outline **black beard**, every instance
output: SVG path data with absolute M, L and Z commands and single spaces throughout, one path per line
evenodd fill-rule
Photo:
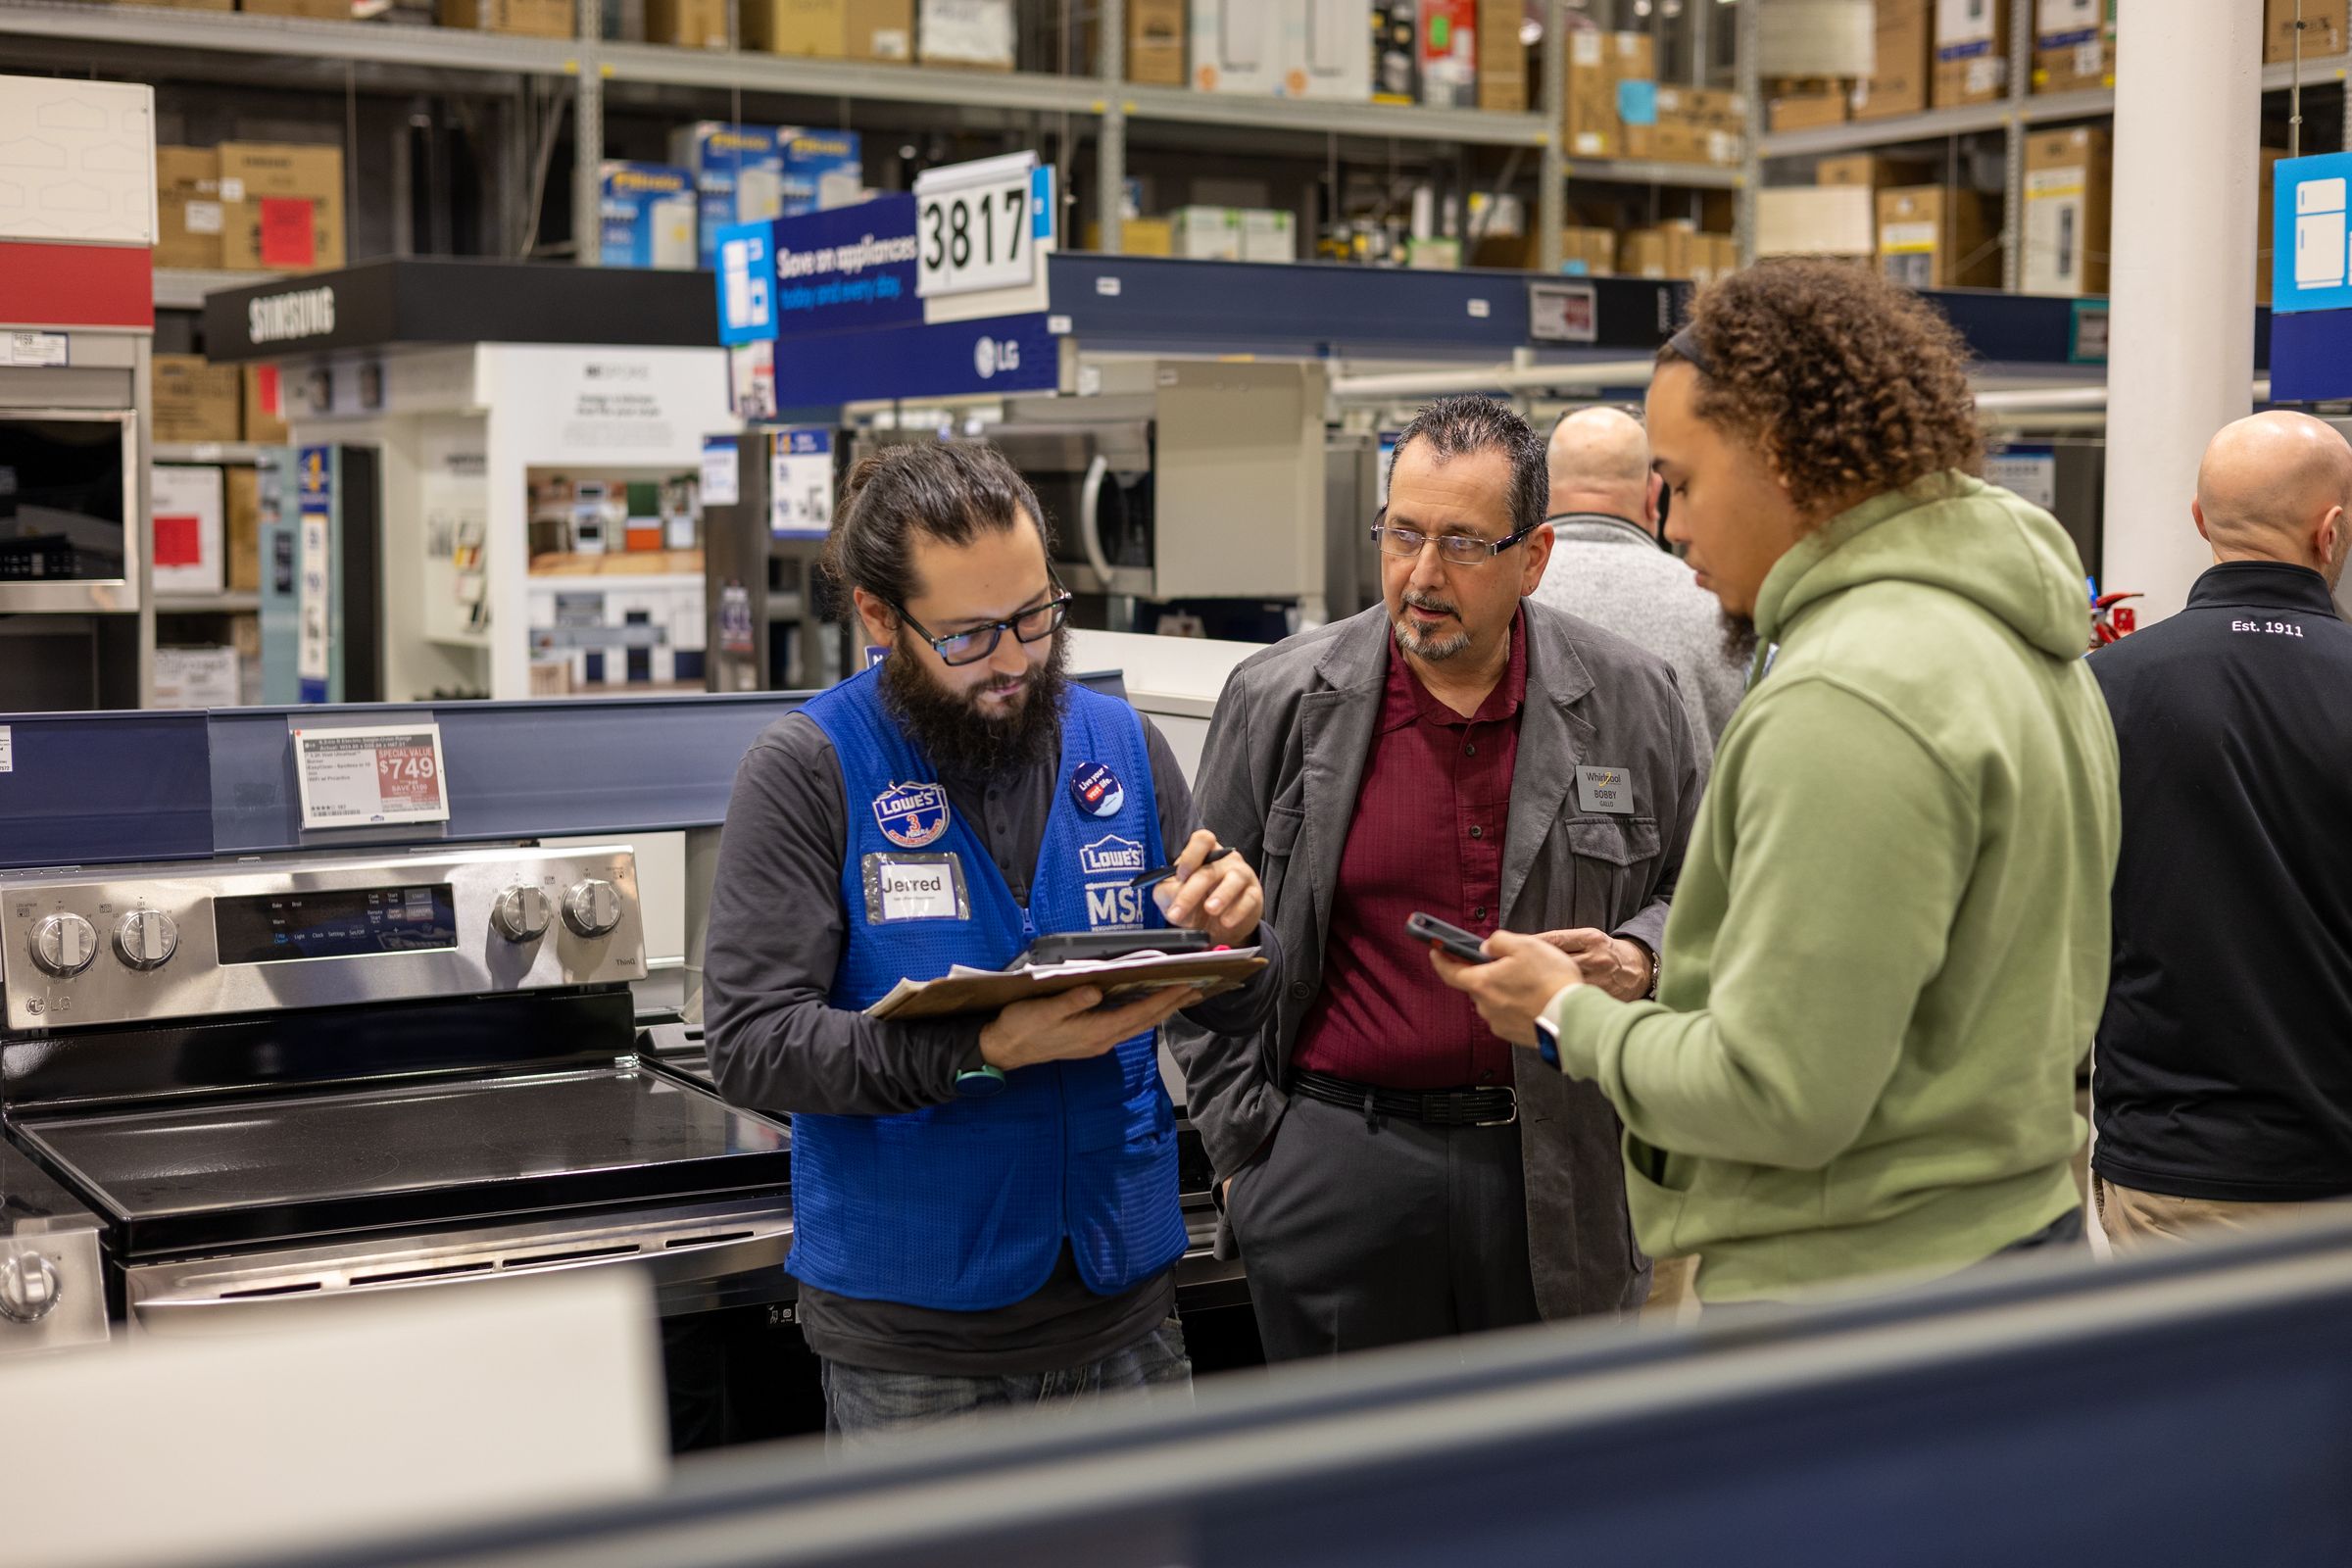
M 924 670 L 903 629 L 893 654 L 884 660 L 879 677 L 884 705 L 942 773 L 962 779 L 1004 779 L 1058 755 L 1068 654 L 1067 629 L 1054 633 L 1049 658 L 1025 676 L 1026 696 L 1015 710 L 1004 717 L 990 717 L 980 710 L 975 695 L 944 688 Z
M 1757 636 L 1753 620 L 1728 612 L 1719 612 L 1723 658 L 1744 671 L 1751 667 L 1757 642 Z

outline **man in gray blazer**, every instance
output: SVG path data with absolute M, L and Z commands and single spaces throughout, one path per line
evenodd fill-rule
M 1627 1222 L 1616 1117 L 1597 1091 L 1506 1049 L 1438 976 L 1406 918 L 1422 911 L 1482 936 L 1502 928 L 1545 934 L 1629 1001 L 1652 993 L 1669 900 L 1699 797 L 1698 764 L 1677 681 L 1665 662 L 1599 629 L 1529 601 L 1550 556 L 1544 445 L 1505 404 L 1454 397 L 1426 408 L 1398 440 L 1380 521 L 1384 605 L 1268 649 L 1238 666 L 1219 701 L 1195 785 L 1201 821 L 1261 871 L 1267 913 L 1286 951 L 1287 982 L 1271 1023 L 1250 1037 L 1170 1033 L 1249 1275 L 1266 1353 L 1281 1360 L 1641 1305 L 1649 1276 Z

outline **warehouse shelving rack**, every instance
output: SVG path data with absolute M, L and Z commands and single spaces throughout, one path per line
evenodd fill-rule
M 1097 0 L 1098 52 L 1092 74 L 967 71 L 617 42 L 598 37 L 602 7 L 583 3 L 578 37 L 549 38 L 378 23 L 346 23 L 73 0 L 0 0 L 0 35 L 89 46 L 88 64 L 104 73 L 109 53 L 165 51 L 202 58 L 208 77 L 228 82 L 280 80 L 288 62 L 345 66 L 347 82 L 360 73 L 544 78 L 570 83 L 574 123 L 573 248 L 578 260 L 594 262 L 599 248 L 597 167 L 603 157 L 606 89 L 611 84 L 791 95 L 852 103 L 925 104 L 1055 115 L 1091 129 L 1097 143 L 1091 210 L 1105 249 L 1117 248 L 1129 124 L 1220 126 L 1283 138 L 1361 141 L 1519 149 L 1537 155 L 1542 264 L 1554 270 L 1569 181 L 1740 192 L 1739 233 L 1747 235 L 1757 148 L 1751 46 L 1754 4 L 1738 5 L 1740 79 L 1752 115 L 1743 165 L 1734 168 L 1636 160 L 1570 159 L 1564 155 L 1555 113 L 1565 88 L 1567 0 L 1555 0 L 1561 24 L 1547 28 L 1543 56 L 1544 113 L 1515 114 L 1213 94 L 1124 81 L 1124 0 Z M 205 292 L 255 280 L 243 275 L 162 270 L 157 277 L 157 304 L 166 309 L 193 309 Z M 1693 79 L 1703 79 L 1711 61 L 1715 3 L 1688 7 Z M 1608 25 L 1623 0 L 1579 0 L 1575 11 Z
M 2019 287 L 2024 257 L 2017 216 L 2023 212 L 2025 140 L 2034 126 L 2076 123 L 2112 117 L 2116 94 L 2111 87 L 2037 95 L 2031 90 L 2034 24 L 2034 0 L 2011 0 L 2007 95 L 1989 103 L 1929 110 L 1921 114 L 1763 133 L 1752 140 L 1762 161 L 1819 157 L 1877 150 L 1997 132 L 2004 134 L 2004 180 L 2003 287 L 2014 293 Z M 2352 78 L 2352 55 L 2336 55 L 2265 65 L 2263 74 L 2264 93 L 2286 91 L 2294 86 L 2344 85 Z M 2352 148 L 2352 86 L 2344 94 L 2343 144 Z

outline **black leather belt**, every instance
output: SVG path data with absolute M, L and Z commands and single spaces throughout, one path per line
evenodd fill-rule
M 1417 1091 L 1381 1088 L 1303 1069 L 1292 1072 L 1291 1093 L 1347 1109 L 1361 1110 L 1368 1122 L 1383 1116 L 1400 1117 L 1433 1127 L 1491 1127 L 1514 1124 L 1519 1116 L 1514 1089 L 1507 1087 L 1468 1088 Z

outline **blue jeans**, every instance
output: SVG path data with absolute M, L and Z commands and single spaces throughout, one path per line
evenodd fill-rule
M 970 1419 L 987 1410 L 1046 1407 L 1099 1395 L 1124 1392 L 1190 1396 L 1191 1369 L 1180 1319 L 1173 1315 L 1137 1343 L 1097 1361 L 1065 1370 L 994 1376 L 967 1376 L 882 1371 L 826 1359 L 821 1364 L 829 1446 L 854 1448 L 908 1429 Z

